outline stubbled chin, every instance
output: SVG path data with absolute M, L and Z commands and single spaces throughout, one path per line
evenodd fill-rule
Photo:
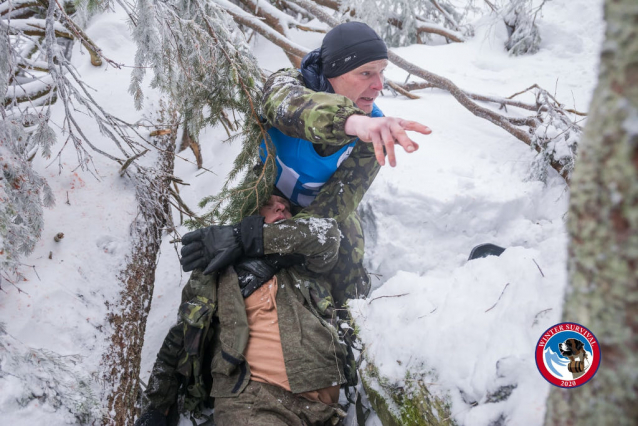
M 364 101 L 357 103 L 357 106 L 366 113 L 371 113 L 373 108 L 373 102 L 371 101 Z

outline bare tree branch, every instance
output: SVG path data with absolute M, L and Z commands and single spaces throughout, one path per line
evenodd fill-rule
M 254 16 L 246 13 L 240 8 L 225 0 L 212 0 L 233 17 L 236 22 L 252 29 L 287 52 L 301 58 L 309 51 L 307 49 L 291 41 L 287 38 L 270 27 Z
M 251 13 L 258 17 L 262 18 L 265 23 L 273 29 L 285 37 L 289 39 L 288 30 L 288 23 L 293 20 L 288 16 L 267 2 L 259 2 L 255 0 L 239 0 Z M 294 67 L 299 67 L 301 63 L 301 57 L 290 53 L 286 51 L 286 54 Z M 282 15 L 284 15 L 282 20 Z

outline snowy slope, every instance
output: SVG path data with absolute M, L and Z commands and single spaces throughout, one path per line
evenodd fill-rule
M 380 278 L 373 278 L 374 290 L 369 299 L 351 304 L 369 354 L 383 375 L 400 384 L 407 372 L 430 374 L 431 391 L 449 397 L 458 424 L 485 425 L 504 413 L 509 424 L 541 424 L 549 385 L 539 376 L 533 361 L 533 347 L 543 331 L 559 319 L 566 280 L 566 237 L 564 225 L 568 196 L 564 183 L 553 174 L 546 184 L 526 180 L 534 152 L 500 128 L 472 115 L 444 92 L 427 90 L 418 93 L 423 99 L 412 101 L 386 93 L 377 103 L 386 114 L 420 121 L 434 129 L 431 136 L 414 136 L 422 148 L 414 154 L 399 153 L 397 168 L 384 167 L 362 205 L 367 235 L 367 267 Z M 73 151 L 68 146 L 62 154 L 63 169 L 59 175 L 57 165 L 38 158 L 37 170 L 50 181 L 57 198 L 56 208 L 46 211 L 44 237 L 26 263 L 36 268 L 25 268 L 24 294 L 4 284 L 0 299 L 0 322 L 5 322 L 8 335 L 3 338 L 22 354 L 28 355 L 31 348 L 42 348 L 70 358 L 74 354 L 71 372 L 86 379 L 95 396 L 102 391 L 99 381 L 92 380 L 104 349 L 105 303 L 117 299 L 116 278 L 130 248 L 128 226 L 136 214 L 134 188 L 118 175 L 116 165 L 94 154 L 100 180 L 78 169 Z M 506 97 L 535 83 L 555 92 L 558 99 L 579 110 L 586 110 L 595 84 L 599 46 L 603 30 L 601 1 L 578 2 L 555 0 L 547 3 L 537 21 L 543 38 L 542 50 L 533 56 L 513 58 L 504 53 L 505 28 L 497 18 L 483 17 L 476 25 L 476 37 L 467 43 L 435 46 L 412 46 L 395 50 L 409 60 L 446 77 L 467 90 Z M 5 356 L 0 377 L 0 416 L 3 424 L 72 424 L 74 420 L 24 367 L 9 371 Z M 181 290 L 189 275 L 181 273 L 174 247 L 164 240 L 157 269 L 156 284 L 142 357 L 141 378 L 146 381 L 166 331 L 174 321 Z M 181 189 L 182 198 L 193 207 L 202 197 L 218 190 L 239 147 L 221 143 L 227 137 L 223 129 L 209 129 L 202 138 L 204 166 L 217 174 L 199 172 L 193 164 L 176 159 L 175 175 L 192 185 Z M 72 60 L 109 110 L 131 123 L 141 118 L 127 92 L 131 69 L 93 68 L 76 44 Z M 125 15 L 119 11 L 96 17 L 86 31 L 115 61 L 132 65 L 135 46 L 131 44 Z M 253 48 L 263 67 L 272 71 L 288 65 L 286 56 L 268 42 L 258 37 Z M 509 248 L 502 256 L 465 263 L 471 247 L 482 242 L 493 242 Z M 497 404 L 485 402 L 487 394 L 502 386 L 517 384 L 509 400 Z M 294 41 L 310 48 L 319 47 L 321 35 L 301 33 Z M 92 140 L 103 149 L 112 149 L 93 127 Z M 390 65 L 387 76 L 401 82 L 406 74 Z M 53 119 L 60 123 L 62 110 L 55 106 Z M 51 237 L 62 231 L 66 237 L 58 244 Z M 60 149 L 65 138 L 60 134 L 56 148 Z M 182 154 L 193 161 L 191 152 Z
M 415 155 L 403 155 L 396 170 L 384 168 L 364 201 L 363 210 L 367 228 L 367 260 L 370 271 L 381 275 L 369 300 L 357 300 L 350 304 L 366 346 L 366 354 L 378 368 L 380 374 L 399 386 L 405 386 L 406 373 L 424 377 L 430 391 L 451 401 L 453 418 L 461 425 L 485 425 L 503 418 L 507 424 L 542 424 L 545 399 L 550 386 L 538 373 L 534 359 L 534 347 L 542 333 L 561 318 L 563 296 L 566 283 L 566 234 L 564 224 L 569 197 L 564 182 L 554 172 L 546 184 L 526 179 L 535 152 L 502 130 L 470 114 L 449 96 L 437 91 L 422 91 L 422 99 L 409 102 L 385 97 L 378 102 L 386 114 L 395 114 L 427 124 L 434 130 L 431 136 L 416 136 L 422 147 Z M 477 25 L 476 37 L 468 43 L 433 47 L 413 46 L 396 50 L 425 68 L 445 76 L 467 90 L 506 97 L 536 83 L 548 89 L 556 88 L 558 98 L 579 110 L 586 110 L 595 83 L 597 57 L 603 28 L 600 3 L 548 2 L 539 23 L 543 42 L 541 50 L 534 56 L 511 58 L 500 48 L 505 39 L 504 26 L 486 16 Z M 501 256 L 466 262 L 472 246 L 489 241 L 508 248 Z M 505 402 L 488 403 L 489 396 L 503 386 L 517 386 Z M 406 77 L 390 67 L 388 77 L 401 81 Z

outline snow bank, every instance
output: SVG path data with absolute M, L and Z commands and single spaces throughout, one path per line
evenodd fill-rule
M 564 225 L 569 197 L 565 183 L 553 172 L 546 184 L 525 179 L 535 153 L 506 132 L 470 114 L 447 95 L 427 90 L 419 92 L 423 99 L 408 102 L 398 98 L 382 98 L 377 102 L 386 115 L 394 115 L 423 122 L 434 130 L 430 136 L 414 136 L 422 147 L 416 154 L 399 156 L 397 169 L 384 168 L 364 200 L 361 212 L 366 225 L 366 252 L 368 269 L 379 278 L 373 281 L 374 290 L 368 299 L 352 301 L 350 306 L 366 347 L 365 358 L 374 364 L 380 376 L 399 387 L 411 388 L 406 378 L 422 377 L 430 392 L 450 402 L 452 418 L 461 425 L 484 425 L 501 420 L 508 424 L 542 424 L 549 385 L 538 373 L 534 359 L 534 346 L 545 329 L 560 320 L 566 280 L 566 231 Z M 397 50 L 400 54 L 474 92 L 506 96 L 537 83 L 549 89 L 555 86 L 560 100 L 575 102 L 575 108 L 585 111 L 596 81 L 596 65 L 602 33 L 602 8 L 599 2 L 583 5 L 565 1 L 547 3 L 538 22 L 543 40 L 539 54 L 512 58 L 503 50 L 504 30 L 499 19 L 484 17 L 477 25 L 477 36 L 467 43 L 433 47 L 413 46 Z M 487 241 L 508 248 L 501 256 L 466 262 L 472 247 Z M 390 66 L 389 77 L 402 82 L 406 77 L 400 70 Z M 512 394 L 504 400 L 493 397 L 500 389 Z
M 367 267 L 377 275 L 370 298 L 352 302 L 352 309 L 366 346 L 366 355 L 387 379 L 405 385 L 406 373 L 429 378 L 429 391 L 449 398 L 454 419 L 461 425 L 484 425 L 503 415 L 509 424 L 541 424 L 549 385 L 539 375 L 533 361 L 534 346 L 543 330 L 559 320 L 566 277 L 566 236 L 564 226 L 568 197 L 564 183 L 553 174 L 546 185 L 526 180 L 535 153 L 503 130 L 472 115 L 447 94 L 425 89 L 417 102 L 388 94 L 377 101 L 385 114 L 417 120 L 433 128 L 431 136 L 414 136 L 422 148 L 413 154 L 398 153 L 398 168 L 384 167 L 362 205 L 367 237 Z M 57 197 L 57 207 L 46 211 L 43 237 L 24 269 L 27 281 L 19 284 L 24 294 L 5 284 L 0 299 L 0 322 L 6 324 L 6 333 L 0 330 L 0 340 L 19 356 L 41 356 L 51 367 L 56 356 L 47 361 L 46 354 L 58 353 L 74 383 L 90 383 L 86 401 L 103 390 L 93 376 L 105 347 L 106 303 L 118 300 L 117 276 L 130 249 L 128 226 L 136 215 L 134 188 L 117 174 L 117 166 L 95 154 L 96 176 L 78 169 L 74 152 L 67 146 L 59 163 L 36 158 L 37 171 L 48 179 Z M 477 23 L 476 36 L 466 43 L 435 46 L 411 46 L 395 50 L 402 56 L 457 83 L 462 89 L 505 97 L 538 83 L 578 110 L 586 110 L 595 84 L 599 47 L 603 31 L 601 1 L 583 2 L 556 0 L 546 3 L 537 21 L 543 40 L 536 56 L 509 57 L 503 46 L 506 36 L 501 19 L 486 16 Z M 5 425 L 70 424 L 76 419 L 57 403 L 46 384 L 47 374 L 25 363 L 20 370 L 0 347 L 0 415 Z M 189 275 L 182 274 L 173 245 L 164 240 L 158 262 L 155 288 L 142 357 L 141 377 L 145 382 L 166 332 L 174 322 L 181 290 Z M 220 143 L 228 137 L 222 129 L 210 129 L 201 136 L 204 166 L 215 174 L 196 170 L 190 150 L 179 154 L 192 162 L 176 159 L 175 175 L 192 185 L 180 189 L 184 201 L 190 206 L 219 189 L 240 146 Z M 131 69 L 93 68 L 86 53 L 76 42 L 72 60 L 107 110 L 132 123 L 141 118 L 127 92 Z M 86 32 L 115 61 L 132 65 L 135 49 L 130 40 L 126 15 L 119 11 L 98 16 Z M 257 36 L 254 48 L 262 66 L 272 71 L 289 65 L 284 54 Z M 490 241 L 508 248 L 501 256 L 466 262 L 473 245 Z M 115 151 L 87 117 L 79 117 L 95 144 L 111 153 Z M 321 34 L 300 32 L 294 41 L 312 49 L 320 44 Z M 515 384 L 509 398 L 497 403 L 490 394 Z M 386 76 L 401 82 L 407 75 L 390 64 Z M 53 121 L 61 125 L 61 105 L 54 106 Z M 60 132 L 54 156 L 66 140 Z M 59 231 L 66 235 L 58 244 L 52 239 Z M 379 424 L 374 416 L 367 423 Z

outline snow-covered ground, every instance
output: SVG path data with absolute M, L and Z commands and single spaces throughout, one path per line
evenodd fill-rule
M 543 331 L 560 319 L 566 280 L 566 233 L 564 228 L 568 197 L 564 182 L 552 173 L 546 184 L 527 179 L 534 152 L 505 131 L 472 115 L 447 94 L 437 90 L 423 90 L 418 101 L 386 94 L 376 102 L 385 113 L 422 122 L 434 130 L 430 136 L 413 135 L 422 148 L 414 154 L 399 153 L 397 168 L 384 167 L 362 204 L 367 236 L 367 267 L 375 275 L 371 298 L 351 303 L 369 357 L 386 377 L 401 384 L 407 373 L 429 377 L 430 391 L 450 399 L 455 421 L 467 425 L 486 425 L 503 414 L 508 424 L 541 425 L 544 413 L 544 401 L 550 387 L 539 374 L 534 363 L 534 347 Z M 128 225 L 137 214 L 133 186 L 117 173 L 119 166 L 94 154 L 99 179 L 79 169 L 71 146 L 62 153 L 63 170 L 38 157 L 36 170 L 48 179 L 58 200 L 55 208 L 45 211 L 45 230 L 36 250 L 26 261 L 23 294 L 5 283 L 0 294 L 0 322 L 5 324 L 6 334 L 0 333 L 0 416 L 3 425 L 70 424 L 75 420 L 58 402 L 44 373 L 21 361 L 37 354 L 50 354 L 49 361 L 62 358 L 71 376 L 84 378 L 97 399 L 103 385 L 94 379 L 105 345 L 106 303 L 118 300 L 117 276 L 131 247 Z M 475 23 L 477 35 L 467 43 L 432 46 L 411 46 L 394 50 L 412 62 L 452 80 L 467 91 L 506 97 L 537 83 L 577 110 L 586 111 L 596 82 L 599 48 L 604 28 L 601 1 L 554 0 L 546 3 L 537 20 L 543 40 L 540 52 L 531 56 L 509 57 L 502 47 L 507 34 L 501 20 L 487 15 Z M 173 245 L 163 241 L 142 358 L 141 378 L 146 381 L 166 331 L 175 319 L 180 293 L 189 275 L 181 272 Z M 219 189 L 239 146 L 221 143 L 227 137 L 223 129 L 210 129 L 201 138 L 205 167 L 217 174 L 199 172 L 193 164 L 176 159 L 175 175 L 192 184 L 180 192 L 189 206 Z M 131 69 L 93 68 L 76 44 L 72 60 L 109 111 L 133 123 L 141 117 L 127 91 Z M 86 31 L 111 59 L 132 65 L 135 52 L 123 12 L 96 16 Z M 253 48 L 263 67 L 272 71 L 288 65 L 285 54 L 258 37 Z M 507 248 L 502 256 L 466 262 L 473 245 L 490 241 Z M 508 400 L 498 403 L 486 403 L 486 395 L 505 385 L 517 385 Z M 310 48 L 319 47 L 320 35 L 301 33 L 294 41 Z M 111 149 L 86 117 L 84 121 L 95 144 Z M 390 64 L 386 76 L 403 82 L 405 73 Z M 3 347 L 8 345 L 25 359 L 9 358 Z M 57 104 L 52 119 L 59 124 L 63 113 Z M 148 111 L 159 95 L 149 91 Z M 59 243 L 52 240 L 59 231 L 66 235 Z M 57 150 L 65 139 L 59 134 Z M 379 424 L 374 415 L 367 423 Z M 190 151 L 182 154 L 193 161 Z

